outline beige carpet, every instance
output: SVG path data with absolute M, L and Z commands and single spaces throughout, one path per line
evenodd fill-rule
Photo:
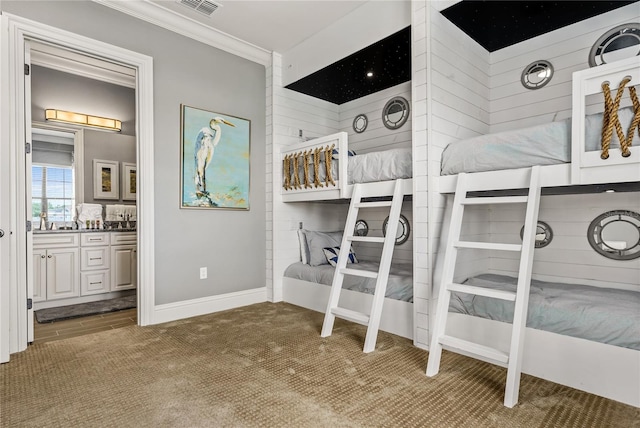
M 506 370 L 445 351 L 440 374 L 432 379 L 424 376 L 428 352 L 413 347 L 411 341 L 384 333 L 380 334 L 376 351 L 370 354 L 361 353 L 365 327 L 338 320 L 332 338 L 319 338 L 323 315 L 283 303 L 263 303 L 252 306 L 152 327 L 128 327 L 81 337 L 31 346 L 27 351 L 13 356 L 11 362 L 0 367 L 2 386 L 0 405 L 2 427 L 454 427 L 640 427 L 640 410 L 529 376 L 523 376 L 519 406 L 511 410 L 501 406 Z

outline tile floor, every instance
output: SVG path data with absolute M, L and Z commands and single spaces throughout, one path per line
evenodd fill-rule
M 90 316 L 51 322 L 53 323 L 42 323 L 34 322 L 34 344 L 64 339 L 107 330 L 119 328 L 136 324 L 137 320 L 137 308 Z

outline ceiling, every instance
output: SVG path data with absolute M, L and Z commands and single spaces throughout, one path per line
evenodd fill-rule
M 171 11 L 195 20 L 202 24 L 212 27 L 239 39 L 270 51 L 283 53 L 320 31 L 367 2 L 366 0 L 289 0 L 285 1 L 227 0 L 212 0 L 222 6 L 213 12 L 210 16 L 206 16 L 183 5 L 174 0 L 151 0 L 155 3 Z

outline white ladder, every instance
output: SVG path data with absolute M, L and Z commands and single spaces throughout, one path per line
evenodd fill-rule
M 466 174 L 459 174 L 452 210 L 449 233 L 446 245 L 444 263 L 426 373 L 430 377 L 438 374 L 443 346 L 449 350 L 507 367 L 507 375 L 504 405 L 510 408 L 517 404 L 518 399 L 524 341 L 534 249 L 540 198 L 540 166 L 533 166 L 531 170 L 529 190 L 528 196 L 484 197 L 467 197 L 468 187 Z M 448 311 L 452 291 L 506 300 L 515 302 L 514 315 L 509 353 L 465 340 L 446 335 L 445 331 Z M 454 274 L 458 248 L 467 248 L 521 252 L 517 286 L 516 292 L 503 291 L 454 283 Z M 461 227 L 465 205 L 526 203 L 526 214 L 522 241 L 522 245 L 516 244 L 473 242 L 460 241 Z
M 321 333 L 321 337 L 327 337 L 331 335 L 335 319 L 337 317 L 368 326 L 363 351 L 367 353 L 374 351 L 377 338 L 390 268 L 396 237 L 396 230 L 399 220 L 403 197 L 402 180 L 400 179 L 395 182 L 392 201 L 370 202 L 362 202 L 363 193 L 362 184 L 355 184 L 345 226 L 336 268 L 333 279 L 327 308 Z M 359 312 L 338 306 L 345 274 L 377 279 L 371 309 L 369 314 Z M 376 208 L 378 207 L 390 207 L 388 226 L 385 237 L 354 236 L 354 229 L 360 208 Z M 352 242 L 384 243 L 378 272 L 347 268 L 347 258 Z

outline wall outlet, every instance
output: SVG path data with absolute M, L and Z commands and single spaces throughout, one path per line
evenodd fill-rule
M 200 270 L 200 279 L 206 279 L 207 277 L 207 267 L 201 267 Z

